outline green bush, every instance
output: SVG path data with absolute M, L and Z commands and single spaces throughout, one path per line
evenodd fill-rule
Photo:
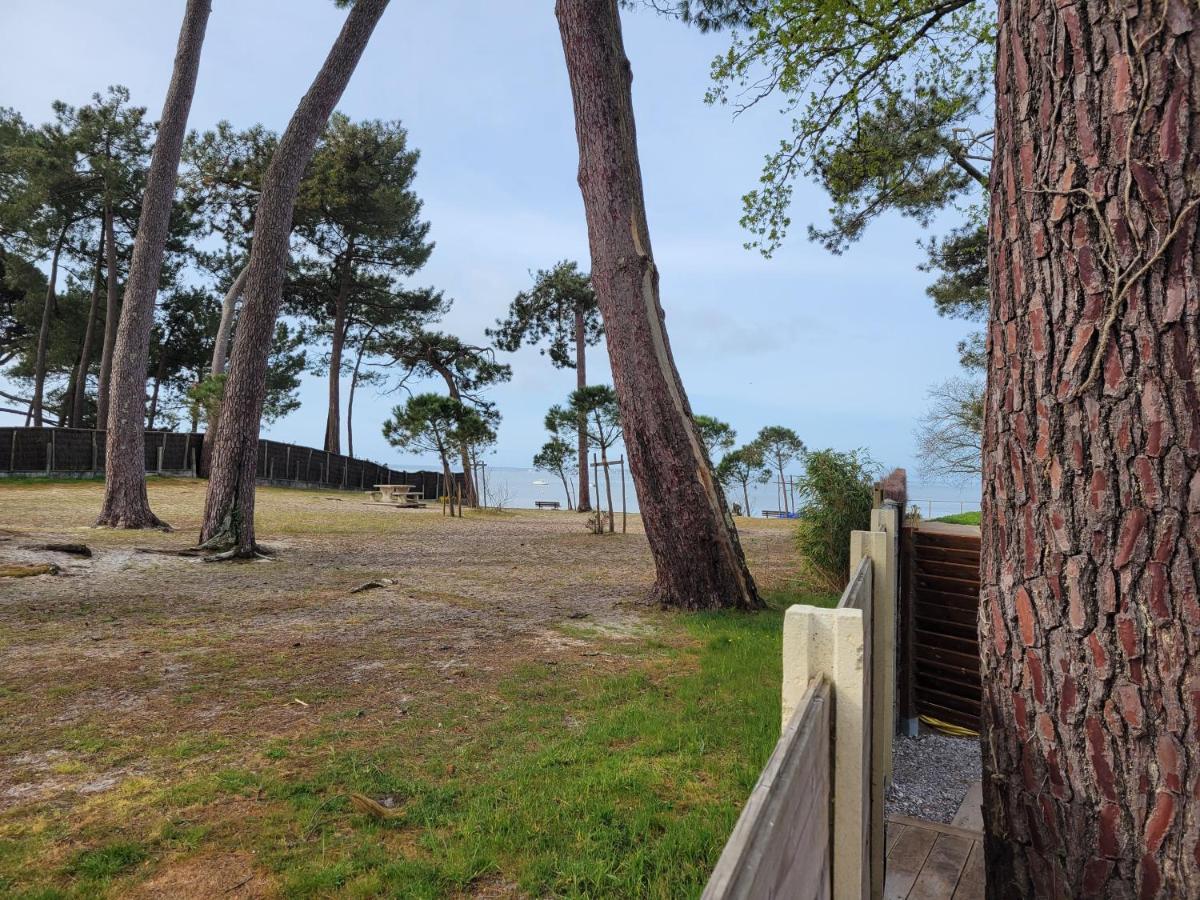
M 801 497 L 797 535 L 798 546 L 813 575 L 831 588 L 840 589 L 849 579 L 849 534 L 854 530 L 869 528 L 872 505 L 872 483 L 878 472 L 878 466 L 863 449 L 842 453 L 827 449 L 808 453 L 805 458 L 805 471 L 799 482 Z

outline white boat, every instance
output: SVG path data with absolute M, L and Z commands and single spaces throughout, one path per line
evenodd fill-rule
M 540 480 L 535 480 L 531 483 L 536 486 L 545 486 L 549 483 L 547 481 L 538 479 Z

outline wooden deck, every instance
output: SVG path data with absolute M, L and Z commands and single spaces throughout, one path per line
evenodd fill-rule
M 902 816 L 889 817 L 886 834 L 887 864 L 883 900 L 981 900 L 984 896 L 984 871 L 982 834 L 976 831 Z

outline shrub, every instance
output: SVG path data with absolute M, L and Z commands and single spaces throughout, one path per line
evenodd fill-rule
M 872 484 L 880 468 L 863 449 L 844 453 L 828 449 L 808 453 L 805 458 L 805 471 L 798 483 L 801 497 L 797 535 L 798 546 L 813 575 L 833 588 L 842 588 L 849 579 L 849 541 L 851 531 L 869 528 L 872 505 Z

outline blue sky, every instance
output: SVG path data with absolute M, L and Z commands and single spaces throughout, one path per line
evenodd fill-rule
M 634 71 L 634 101 L 651 230 L 673 350 L 694 410 L 726 419 L 747 440 L 764 424 L 791 425 L 811 447 L 868 448 L 880 462 L 914 468 L 912 430 L 929 386 L 958 372 L 955 345 L 970 326 L 938 317 L 925 293 L 917 226 L 896 216 L 879 222 L 844 256 L 833 256 L 804 237 L 805 224 L 824 221 L 828 200 L 814 185 L 796 185 L 792 238 L 770 261 L 743 247 L 740 197 L 756 183 L 763 155 L 775 145 L 787 125 L 774 106 L 764 105 L 733 121 L 729 109 L 704 105 L 710 60 L 725 47 L 725 37 L 704 34 L 640 10 L 625 14 L 625 41 Z M 446 0 L 436 3 L 393 0 L 339 107 L 353 118 L 399 119 L 422 154 L 416 182 L 437 248 L 416 282 L 441 287 L 456 302 L 443 327 L 475 341 L 529 282 L 529 271 L 568 257 L 588 263 L 570 95 L 551 0 Z M 78 105 L 109 84 L 121 83 L 157 118 L 169 75 L 184 0 L 115 0 L 102 4 L 65 0 L 3 0 L 6 53 L 0 57 L 0 105 L 14 107 L 34 122 L 46 120 L 54 98 Z M 205 129 L 224 117 L 240 128 L 259 121 L 280 131 L 319 66 L 344 14 L 329 0 L 214 0 L 190 125 Z M 514 365 L 514 380 L 493 393 L 504 417 L 493 464 L 524 466 L 543 441 L 542 414 L 573 388 L 574 372 L 556 370 L 535 349 L 505 357 Z M 396 464 L 413 463 L 386 445 L 378 428 L 396 399 L 367 392 L 355 399 L 357 454 Z M 324 383 L 310 376 L 302 389 L 303 409 L 269 428 L 269 437 L 319 446 L 324 426 Z M 593 381 L 608 380 L 606 354 L 598 347 L 588 367 Z

